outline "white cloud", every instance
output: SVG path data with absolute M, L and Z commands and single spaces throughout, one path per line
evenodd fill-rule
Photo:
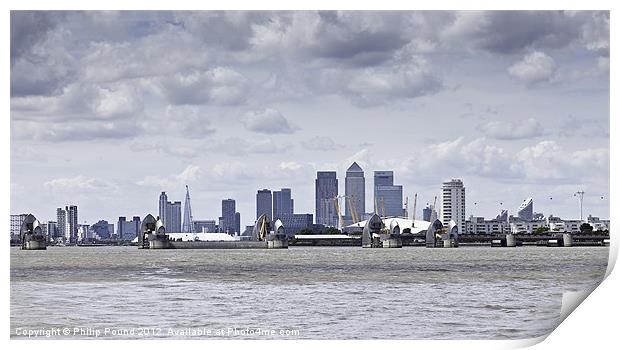
M 278 110 L 267 108 L 267 109 L 252 111 L 246 113 L 241 119 L 241 121 L 245 128 L 251 131 L 266 134 L 289 134 L 295 132 L 298 128 L 292 125 Z
M 117 190 L 117 186 L 112 182 L 103 179 L 86 177 L 82 175 L 79 175 L 71 178 L 61 178 L 53 179 L 44 183 L 44 187 L 48 188 L 54 191 L 64 192 L 81 193 L 87 192 L 88 193 L 99 192 L 103 193 L 108 192 L 113 192 Z
M 161 189 L 172 188 L 178 188 L 188 184 L 195 183 L 202 179 L 204 175 L 204 173 L 199 165 L 190 164 L 178 174 L 174 174 L 169 176 L 152 175 L 148 175 L 135 183 L 140 186 L 153 187 Z
M 522 60 L 514 64 L 508 68 L 509 74 L 515 78 L 530 85 L 542 82 L 547 82 L 552 81 L 556 71 L 556 65 L 554 59 L 543 52 L 536 51 L 524 56 Z
M 478 124 L 478 129 L 488 137 L 503 140 L 510 140 L 531 138 L 544 135 L 545 134 L 542 126 L 535 118 L 529 118 L 518 121 L 504 121 L 496 120 L 485 122 L 479 125 Z

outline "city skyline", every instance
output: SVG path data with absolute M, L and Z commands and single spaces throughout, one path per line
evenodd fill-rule
M 395 183 L 402 185 L 404 198 L 418 192 L 418 213 L 439 194 L 442 181 L 459 177 L 467 184 L 466 215 L 494 217 L 504 208 L 514 214 L 521 201 L 533 196 L 538 211 L 563 217 L 580 217 L 575 192 L 585 190 L 584 213 L 609 218 L 609 18 L 607 12 L 373 12 L 260 12 L 112 12 L 93 15 L 80 12 L 11 12 L 11 213 L 31 212 L 42 219 L 54 220 L 56 208 L 71 202 L 80 208 L 79 222 L 115 221 L 119 216 L 157 213 L 157 194 L 165 190 L 171 198 L 183 199 L 186 184 L 192 187 L 193 220 L 218 219 L 222 199 L 234 198 L 244 226 L 254 220 L 256 190 L 290 188 L 295 192 L 295 212 L 314 213 L 314 179 L 318 170 L 336 170 L 339 181 L 338 193 L 345 193 L 345 171 L 355 160 L 369 176 L 375 170 L 393 169 Z M 366 186 L 365 208 L 374 208 L 371 190 Z M 161 59 L 171 52 L 175 53 L 173 63 Z M 515 25 L 508 27 L 501 25 L 508 20 Z

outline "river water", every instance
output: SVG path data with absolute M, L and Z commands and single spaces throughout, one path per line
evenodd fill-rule
M 543 247 L 492 248 L 488 247 L 462 247 L 455 249 L 429 249 L 422 247 L 405 247 L 401 249 L 364 249 L 356 247 L 292 247 L 287 250 L 139 250 L 135 247 L 49 247 L 47 251 L 23 251 L 11 247 L 10 321 L 12 338 L 25 338 L 29 332 L 43 339 L 71 338 L 141 339 L 164 338 L 191 339 L 519 339 L 539 336 L 550 332 L 558 324 L 563 292 L 588 289 L 600 283 L 605 273 L 609 251 L 606 247 L 549 248 Z

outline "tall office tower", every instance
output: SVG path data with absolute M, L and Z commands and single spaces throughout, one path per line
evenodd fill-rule
M 374 171 L 374 199 L 375 213 L 383 217 L 386 216 L 395 216 L 399 217 L 403 215 L 403 192 L 402 185 L 394 185 L 393 176 L 393 171 Z
M 118 218 L 117 225 L 117 233 L 116 231 L 117 237 L 118 239 L 122 240 L 125 235 L 126 222 L 126 218 L 125 216 L 121 216 Z
M 279 191 L 273 191 L 273 219 L 276 220 L 279 218 L 290 215 L 294 214 L 294 207 L 293 200 L 291 197 L 291 188 L 283 188 Z
M 527 198 L 520 206 L 518 209 L 517 214 L 520 219 L 527 221 L 532 221 L 534 216 L 533 209 L 533 199 L 531 198 Z
M 457 225 L 459 234 L 462 234 L 466 232 L 465 207 L 465 188 L 461 179 L 451 179 L 453 180 L 444 182 L 442 186 L 442 224 L 447 227 L 450 220 L 454 220 Z
M 238 236 L 241 232 L 241 216 L 239 212 L 235 212 L 235 232 Z
M 78 238 L 78 209 L 76 205 L 66 206 L 66 224 L 67 234 L 66 238 L 72 243 L 76 243 Z
M 334 198 L 338 196 L 338 181 L 335 171 L 318 171 L 316 180 L 315 181 L 315 204 L 316 224 L 322 224 L 329 227 L 334 227 L 338 225 L 338 216 L 335 207 Z
M 233 236 L 236 229 L 236 219 L 235 221 L 236 205 L 235 200 L 230 198 L 222 200 L 222 223 L 221 232 L 227 233 Z
M 345 216 L 352 218 L 353 221 L 362 221 L 365 211 L 365 183 L 364 172 L 360 166 L 355 162 L 346 170 L 345 185 L 345 194 L 346 198 L 345 211 Z M 356 218 L 353 217 L 352 213 L 355 213 Z
M 271 220 L 273 216 L 272 211 L 272 192 L 268 189 L 257 190 L 256 199 L 256 220 L 263 214 L 267 214 L 270 220 Z
M 50 241 L 57 237 L 58 237 L 57 228 L 57 222 L 53 221 L 48 221 L 47 224 L 48 241 Z
M 167 223 L 165 227 L 167 232 L 172 232 L 176 233 L 181 232 L 182 225 L 181 218 L 182 211 L 181 206 L 181 201 L 176 201 L 174 202 L 168 202 L 167 204 L 166 217 Z
M 161 192 L 160 196 L 159 197 L 159 217 L 162 221 L 163 224 L 166 229 L 166 231 L 169 231 L 166 220 L 166 216 L 168 208 L 168 198 L 165 192 Z
M 431 206 L 428 203 L 427 205 L 423 210 L 423 221 L 430 221 L 432 210 Z
M 132 239 L 136 237 L 141 231 L 141 218 L 138 216 L 134 216 L 132 222 L 133 220 L 133 225 L 135 229 L 135 232 L 136 236 L 132 237 Z
M 186 233 L 194 233 L 193 217 L 192 216 L 190 199 L 189 190 L 188 186 L 186 184 L 186 190 L 185 205 L 184 212 L 183 225 L 183 229 L 182 231 Z
M 57 208 L 57 237 L 66 237 L 66 231 L 67 215 L 66 211 L 62 208 Z

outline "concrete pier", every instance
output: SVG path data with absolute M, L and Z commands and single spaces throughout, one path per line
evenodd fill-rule
M 511 233 L 512 234 L 506 234 L 505 238 L 506 242 L 506 247 L 516 247 L 516 239 L 515 235 Z
M 563 246 L 566 247 L 572 247 L 573 245 L 573 239 L 572 234 L 568 233 L 564 233 L 563 236 Z

